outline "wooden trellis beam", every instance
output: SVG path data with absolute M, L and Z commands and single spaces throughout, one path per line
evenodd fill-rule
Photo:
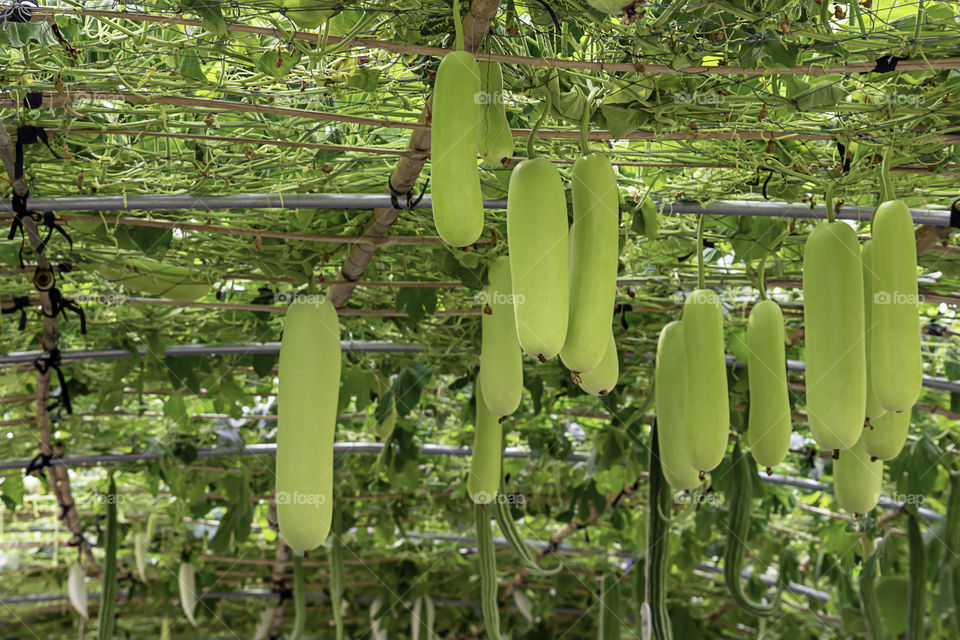
M 878 65 L 874 60 L 855 61 L 844 64 L 806 64 L 783 69 L 745 68 L 734 66 L 700 65 L 677 68 L 661 64 L 647 64 L 639 59 L 635 62 L 614 62 L 598 60 L 576 60 L 479 52 L 475 55 L 479 60 L 534 67 L 657 74 L 759 75 L 820 75 L 868 73 Z M 42 19 L 51 23 L 56 15 L 70 15 L 202 27 L 201 21 L 182 17 L 130 12 L 52 7 L 41 7 L 34 10 L 35 20 Z M 449 53 L 450 49 L 363 38 L 349 38 L 351 47 L 379 50 L 405 55 L 441 57 Z M 232 31 L 271 36 L 283 40 L 294 39 L 316 44 L 320 39 L 318 32 L 286 30 L 235 23 L 229 23 L 228 28 Z M 960 56 L 951 58 L 902 60 L 897 63 L 897 71 L 916 71 L 960 69 Z M 341 44 L 346 38 L 329 34 L 325 41 L 331 45 Z
M 83 536 L 80 518 L 73 498 L 68 472 L 66 466 L 48 466 L 46 470 L 49 485 L 57 500 L 60 510 L 60 519 L 74 535 L 73 542 L 87 558 L 90 565 L 96 566 L 91 550 Z M 40 453 L 49 459 L 50 456 L 63 457 L 65 450 L 64 443 L 52 441 L 51 424 L 49 412 L 51 379 L 54 373 L 52 367 L 43 372 L 38 372 L 36 397 L 37 407 L 37 426 L 39 433 Z M 60 334 L 58 311 L 49 291 L 38 291 L 39 301 L 44 317 L 42 343 L 44 352 L 48 353 L 58 347 Z M 5 128 L 0 127 L 0 157 L 11 180 L 14 194 L 26 197 L 28 189 L 22 178 L 18 179 L 15 173 L 15 150 L 10 137 Z M 21 220 L 23 232 L 34 251 L 43 241 L 38 231 L 36 222 L 28 215 Z M 44 251 L 36 254 L 38 267 L 48 271 L 51 267 Z
M 422 126 L 414 131 L 406 147 L 407 151 L 417 155 L 401 156 L 388 181 L 394 191 L 401 193 L 413 192 L 425 162 L 425 154 L 429 154 L 431 137 L 429 128 L 432 100 L 431 95 L 418 121 Z M 341 279 L 350 283 L 331 286 L 328 296 L 338 309 L 344 306 L 355 288 L 354 282 L 360 279 L 373 256 L 376 244 L 355 244 L 341 268 Z M 500 0 L 474 0 L 463 20 L 463 37 L 465 49 L 472 52 L 478 51 L 481 43 L 500 6 Z M 365 226 L 363 235 L 370 238 L 383 238 L 403 210 L 392 207 L 375 209 Z

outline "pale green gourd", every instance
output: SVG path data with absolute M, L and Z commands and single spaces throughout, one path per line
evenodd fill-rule
M 495 168 L 502 168 L 505 162 L 512 158 L 514 149 L 512 133 L 506 117 L 503 94 L 503 79 L 500 64 L 495 62 L 478 62 L 481 87 L 480 114 L 478 135 L 479 151 L 485 162 Z
M 523 390 L 522 352 L 518 340 L 514 307 L 509 258 L 502 256 L 491 262 L 488 273 L 489 285 L 483 290 L 480 300 L 484 305 L 481 326 L 482 331 L 479 381 L 485 390 L 484 395 L 487 406 L 494 415 L 503 416 L 511 414 L 520 406 Z
M 340 334 L 338 317 L 332 302 L 319 294 L 298 299 L 291 305 L 286 315 L 279 359 L 278 419 L 276 469 L 276 501 L 280 533 L 287 544 L 298 551 L 309 551 L 323 543 L 330 530 L 333 501 L 333 448 L 341 370 Z
M 699 471 L 692 466 L 689 459 L 686 442 L 687 368 L 682 321 L 673 321 L 664 326 L 658 340 L 655 369 L 655 393 L 660 454 L 663 473 L 670 486 L 676 490 L 690 490 L 700 485 Z
M 686 445 L 691 464 L 697 469 L 704 472 L 714 469 L 722 460 L 727 447 L 730 421 L 724 341 L 723 319 L 719 298 L 711 290 L 699 289 L 691 292 L 684 303 L 682 314 L 683 328 L 687 367 L 687 390 Z
M 871 460 L 871 456 L 865 451 L 862 436 L 853 446 L 839 453 L 839 458 L 833 462 L 834 495 L 842 508 L 853 514 L 864 514 L 872 510 L 877 504 L 881 492 L 883 463 L 879 460 Z
M 607 157 L 602 154 L 595 153 L 578 159 L 574 164 L 571 175 L 571 187 L 573 206 L 573 224 L 569 232 L 570 254 L 570 290 L 569 319 L 565 342 L 559 356 L 566 367 L 572 371 L 581 373 L 597 368 L 604 355 L 607 345 L 606 335 L 611 324 L 616 295 L 616 282 L 618 263 L 618 195 L 616 175 Z
M 872 378 L 872 350 L 873 303 L 874 305 L 871 263 L 873 251 L 873 244 L 871 239 L 862 244 L 861 254 L 863 270 L 864 304 L 864 337 L 866 372 L 866 417 L 872 419 L 882 416 L 886 411 L 873 391 Z
M 607 345 L 604 356 L 599 365 L 590 371 L 579 374 L 579 385 L 583 390 L 592 395 L 599 396 L 607 395 L 616 386 L 619 376 L 619 359 L 615 340 L 612 329 L 608 333 Z
M 870 426 L 864 429 L 862 438 L 865 451 L 873 457 L 882 460 L 892 460 L 898 456 L 906 442 L 908 436 L 911 420 L 911 409 L 900 412 L 888 412 L 881 416 L 871 420 Z
M 476 504 L 489 504 L 496 499 L 500 485 L 502 458 L 502 427 L 498 417 L 487 408 L 478 375 L 476 386 L 476 403 L 475 434 L 467 485 L 468 494 Z
M 804 252 L 803 273 L 807 412 L 813 438 L 826 450 L 844 450 L 854 445 L 862 433 L 866 406 L 866 368 L 864 342 L 864 317 L 862 267 L 856 235 L 852 228 L 842 221 L 820 223 L 808 237 Z
M 748 356 L 749 409 L 748 434 L 751 453 L 759 467 L 772 468 L 781 463 L 788 452 L 792 427 L 791 414 L 786 375 L 784 321 L 779 305 L 772 300 L 766 299 L 754 306 L 749 316 L 746 337 Z
M 509 182 L 507 221 L 509 255 L 517 331 L 521 347 L 527 354 L 544 362 L 556 356 L 564 345 L 568 324 L 569 302 L 569 250 L 566 200 L 560 176 L 556 168 L 545 158 L 522 161 L 513 171 Z

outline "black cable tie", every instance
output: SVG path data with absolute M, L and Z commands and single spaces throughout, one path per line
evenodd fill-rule
M 34 367 L 42 374 L 48 373 L 51 369 L 56 372 L 61 391 L 61 400 L 64 408 L 68 414 L 72 414 L 72 406 L 70 401 L 69 392 L 65 377 L 61 368 L 61 354 L 59 348 L 55 347 L 46 353 L 46 355 L 42 355 L 33 362 Z
M 949 226 L 953 228 L 960 228 L 960 198 L 951 204 L 950 213 Z
M 30 306 L 30 300 L 28 296 L 20 296 L 12 298 L 13 305 L 12 307 L 0 310 L 0 312 L 4 315 L 20 312 L 20 319 L 18 327 L 20 331 L 25 330 L 27 321 L 26 309 Z
M 934 336 L 939 337 L 943 336 L 946 331 L 946 327 L 942 325 L 933 324 L 929 324 L 926 328 L 928 334 Z
M 64 262 L 56 264 L 56 269 L 58 273 L 63 274 L 70 273 L 74 271 L 74 265 L 71 263 Z
M 400 210 L 408 208 L 407 206 L 402 206 L 399 201 L 401 197 L 405 198 L 408 206 L 412 192 L 409 191 L 405 193 L 397 191 L 392 184 L 392 175 L 388 179 L 388 189 L 390 193 L 391 205 L 393 209 Z
M 773 171 L 772 170 L 768 172 L 768 175 L 763 184 L 762 189 L 762 194 L 766 201 L 770 199 L 767 193 L 767 188 L 770 181 L 773 175 Z
M 894 55 L 890 55 L 877 58 L 875 67 L 872 70 L 863 72 L 860 74 L 871 73 L 887 73 L 895 71 L 897 66 L 898 62 L 909 59 L 905 57 L 898 57 Z
M 408 209 L 412 210 L 418 206 L 422 200 L 426 192 L 427 188 L 429 184 L 429 179 L 428 177 L 420 193 L 413 201 L 408 203 Z
M 28 215 L 27 208 L 27 200 L 28 194 L 20 195 L 14 194 L 12 198 L 11 205 L 14 215 L 8 235 L 8 240 L 13 240 L 19 230 L 21 238 L 21 244 L 18 255 L 20 267 L 24 268 L 23 255 L 23 247 L 25 243 L 23 225 L 23 218 Z
M 33 472 L 39 472 L 50 465 L 53 455 L 51 454 L 45 454 L 41 453 L 36 456 L 30 461 L 25 469 L 25 475 L 29 475 Z
M 837 146 L 838 152 L 841 158 L 842 163 L 842 167 L 843 173 L 849 173 L 851 166 L 851 160 L 853 159 L 847 157 L 847 147 L 839 140 L 837 140 Z
M 43 93 L 39 91 L 31 92 L 26 95 L 23 100 L 24 107 L 28 109 L 39 109 L 42 105 Z
M 48 228 L 48 233 L 45 239 L 37 246 L 36 253 L 39 255 L 45 250 L 46 246 L 51 238 L 54 231 L 58 232 L 66 238 L 72 251 L 72 240 L 70 236 L 56 220 L 55 214 L 49 211 L 42 214 L 42 225 Z
M 33 8 L 37 8 L 37 4 L 31 0 L 26 0 L 23 2 L 16 2 L 1 12 L 0 13 L 0 23 L 6 22 L 17 23 L 26 23 L 31 21 Z
M 45 310 L 43 312 L 46 317 L 50 318 L 54 318 L 61 314 L 66 318 L 66 312 L 71 311 L 78 315 L 81 325 L 81 334 L 85 335 L 87 330 L 85 313 L 81 306 L 73 300 L 64 298 L 58 287 L 54 286 L 49 291 L 51 309 L 49 313 Z M 68 408 L 68 413 L 72 412 Z
M 63 158 L 53 150 L 49 142 L 47 134 L 43 127 L 28 125 L 23 125 L 17 128 L 17 141 L 15 147 L 15 170 L 14 181 L 19 180 L 23 178 L 23 165 L 24 161 L 23 154 L 23 148 L 25 145 L 34 144 L 38 142 L 43 142 L 54 156 L 58 159 Z
M 614 314 L 619 313 L 620 317 L 620 324 L 623 330 L 625 331 L 629 329 L 629 326 L 626 320 L 625 316 L 626 312 L 633 312 L 632 304 L 628 303 L 616 303 L 615 305 Z

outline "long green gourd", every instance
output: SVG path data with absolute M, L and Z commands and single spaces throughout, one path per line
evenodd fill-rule
M 203 281 L 198 273 L 190 268 L 177 265 L 170 265 L 149 258 L 125 256 L 122 265 L 107 263 L 95 263 L 92 268 L 101 276 L 123 285 L 127 289 L 179 301 L 194 301 L 209 293 L 211 287 L 210 283 Z
M 178 576 L 178 586 L 180 603 L 184 613 L 191 625 L 196 627 L 195 610 L 197 603 L 195 568 L 190 562 L 184 561 L 179 565 Z
M 483 225 L 483 204 L 477 160 L 479 118 L 480 114 L 480 72 L 474 56 L 463 49 L 463 39 L 458 0 L 454 0 L 453 9 L 457 35 L 457 49 L 444 56 L 437 71 L 432 103 L 431 128 L 431 173 L 434 221 L 439 235 L 449 245 L 461 247 L 473 244 L 481 236 Z
M 501 640 L 497 588 L 497 573 L 494 547 L 490 519 L 485 506 L 478 503 L 475 507 L 478 558 L 480 565 L 482 614 L 488 640 Z
M 601 611 L 598 628 L 597 640 L 621 640 L 621 624 L 622 616 L 620 581 L 614 572 L 606 572 L 603 576 L 601 582 L 601 596 L 600 601 Z
M 880 545 L 864 561 L 859 580 L 860 606 L 862 612 L 867 633 L 868 640 L 884 640 L 885 635 L 876 592 L 876 578 L 878 558 L 881 552 Z
M 338 508 L 333 515 L 333 534 L 330 557 L 331 593 L 331 603 L 335 627 L 335 640 L 343 640 L 344 634 L 342 608 L 344 581 L 344 566 L 341 513 Z
M 300 640 L 304 632 L 306 620 L 305 579 L 301 553 L 293 552 L 292 556 L 294 579 L 294 606 L 295 614 L 294 618 L 293 629 L 290 636 L 290 640 Z
M 568 326 L 569 300 L 569 250 L 566 200 L 560 175 L 552 163 L 542 157 L 521 162 L 513 171 L 509 182 L 507 220 L 509 256 L 518 337 L 522 350 L 544 363 L 558 354 L 564 345 Z
M 748 359 L 749 406 L 748 437 L 751 453 L 759 466 L 767 468 L 768 472 L 783 461 L 788 451 L 792 427 L 791 414 L 786 375 L 784 324 L 782 313 L 778 304 L 768 298 L 754 306 L 749 315 L 746 336 Z
M 494 509 L 494 516 L 503 535 L 510 546 L 518 556 L 525 571 L 531 575 L 547 576 L 554 575 L 561 570 L 562 565 L 550 570 L 543 569 L 539 566 L 529 548 L 517 529 L 507 500 L 503 498 L 493 501 Z M 505 497 L 507 493 L 501 479 L 500 490 L 500 495 Z
M 906 442 L 911 420 L 911 409 L 899 412 L 888 412 L 872 420 L 869 427 L 865 428 L 862 437 L 865 451 L 873 458 L 883 460 L 892 460 L 898 456 Z
M 596 368 L 604 357 L 607 346 L 606 334 L 611 325 L 616 295 L 616 280 L 618 265 L 618 221 L 619 211 L 617 181 L 612 165 L 604 154 L 592 153 L 576 160 L 571 173 L 571 188 L 573 208 L 573 224 L 569 231 L 570 255 L 570 291 L 569 318 L 565 342 L 560 353 L 561 360 L 568 369 L 577 373 L 587 372 Z
M 872 346 L 873 308 L 874 302 L 871 264 L 873 252 L 873 240 L 868 240 L 862 245 L 861 254 L 863 274 L 864 304 L 864 338 L 866 373 L 866 417 L 871 420 L 885 414 L 886 412 L 873 390 L 872 377 Z
M 503 97 L 503 83 L 502 70 L 499 62 L 478 62 L 481 87 L 480 112 L 478 136 L 479 151 L 485 162 L 495 168 L 502 168 L 513 156 L 514 147 L 512 134 L 506 115 Z
M 673 321 L 664 326 L 660 334 L 657 347 L 655 367 L 655 394 L 660 454 L 663 473 L 669 485 L 676 490 L 690 490 L 700 485 L 699 471 L 690 463 L 686 442 L 687 368 L 682 321 Z
M 611 392 L 618 382 L 619 376 L 619 357 L 612 329 L 608 333 L 607 342 L 603 358 L 598 366 L 592 370 L 579 374 L 579 386 L 588 393 L 595 396 L 604 396 Z
M 89 614 L 88 609 L 88 596 L 86 584 L 86 571 L 82 562 L 77 562 L 70 565 L 68 576 L 68 597 L 71 604 L 80 617 L 86 620 Z
M 874 256 L 881 258 L 872 260 L 872 285 L 874 298 L 871 334 L 871 373 L 873 390 L 878 400 L 887 411 L 903 411 L 911 408 L 920 395 L 922 380 L 921 340 L 918 305 L 917 258 L 912 216 L 906 204 L 901 200 L 883 202 L 876 210 L 871 227 Z
M 672 628 L 666 604 L 667 592 L 666 582 L 669 566 L 668 544 L 670 535 L 668 514 L 672 507 L 672 496 L 662 470 L 657 422 L 655 419 L 651 429 L 651 440 L 649 450 L 648 479 L 648 501 L 646 539 L 647 552 L 645 560 L 645 580 L 644 589 L 645 601 L 641 609 L 641 616 L 648 613 L 652 640 L 673 640 Z
M 478 376 L 476 387 L 476 404 L 475 435 L 467 484 L 468 493 L 473 501 L 478 504 L 488 504 L 496 500 L 500 483 L 502 459 L 502 427 L 498 417 L 488 409 Z
M 727 372 L 723 336 L 723 320 L 719 299 L 713 291 L 698 289 L 691 292 L 684 303 L 682 314 L 683 328 L 687 367 L 687 390 L 686 445 L 690 461 L 693 467 L 703 472 L 711 471 L 721 462 L 726 451 L 729 433 L 729 406 L 727 384 Z
M 522 399 L 523 386 L 522 354 L 517 335 L 509 257 L 501 256 L 491 262 L 488 273 L 489 284 L 484 290 L 483 300 L 485 304 L 481 318 L 480 384 L 486 391 L 484 398 L 490 411 L 499 416 L 506 416 L 516 411 Z
M 278 422 L 276 469 L 276 500 L 280 533 L 287 544 L 298 551 L 309 551 L 323 543 L 330 530 L 333 501 L 333 444 L 337 413 L 341 363 L 339 320 L 332 302 L 322 296 L 312 295 L 296 300 L 287 311 L 279 357 Z
M 834 494 L 841 507 L 853 514 L 864 514 L 872 510 L 877 504 L 881 490 L 883 465 L 881 460 L 872 460 L 864 448 L 862 437 L 852 447 L 840 453 L 833 465 Z
M 117 510 L 117 497 L 115 480 L 111 472 L 106 498 L 107 506 L 107 519 L 105 535 L 105 548 L 104 563 L 98 620 L 98 640 L 113 640 L 115 621 L 114 613 L 116 604 L 117 582 L 118 515 Z
M 942 563 L 951 573 L 951 596 L 954 607 L 953 614 L 953 627 L 960 636 L 960 561 L 957 560 L 960 556 L 960 471 L 950 470 L 949 493 L 947 497 L 944 548 Z
M 908 509 L 907 514 L 908 518 L 909 578 L 907 629 L 906 636 L 907 640 L 924 640 L 924 617 L 927 585 L 925 573 L 925 549 L 917 515 Z
M 811 431 L 815 440 L 826 450 L 843 450 L 852 447 L 859 439 L 863 426 L 866 403 L 866 368 L 864 344 L 864 318 L 862 268 L 856 234 L 850 226 L 841 221 L 819 223 L 807 239 L 803 261 L 804 315 L 806 350 L 806 403 Z
M 784 548 L 781 553 L 781 569 L 776 590 L 772 600 L 766 604 L 755 602 L 744 593 L 742 586 L 742 569 L 752 516 L 753 480 L 747 454 L 741 450 L 739 444 L 734 447 L 733 458 L 733 472 L 729 503 L 728 535 L 724 558 L 724 578 L 731 595 L 740 608 L 754 615 L 764 617 L 771 616 L 779 610 L 782 591 L 788 577 L 786 554 L 790 553 L 789 548 Z

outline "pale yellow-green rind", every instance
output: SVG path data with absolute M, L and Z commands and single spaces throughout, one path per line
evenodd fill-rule
M 560 176 L 553 164 L 544 158 L 522 161 L 513 171 L 509 182 L 507 221 L 509 255 L 517 330 L 521 349 L 532 357 L 545 361 L 555 357 L 564 345 L 567 331 L 569 307 L 569 247 L 566 200 Z
M 512 135 L 506 116 L 503 95 L 502 71 L 499 62 L 478 62 L 482 95 L 480 111 L 478 143 L 480 154 L 487 163 L 495 168 L 501 168 L 505 159 L 512 158 L 514 148 Z
M 865 428 L 862 438 L 865 450 L 872 456 L 882 460 L 892 460 L 898 456 L 906 442 L 909 431 L 911 419 L 911 409 L 900 412 L 888 412 L 870 421 L 872 428 Z
M 864 342 L 864 317 L 862 267 L 856 234 L 851 227 L 843 222 L 822 222 L 812 231 L 805 245 L 803 269 L 806 379 L 806 401 L 811 433 L 820 446 L 828 450 L 847 450 L 857 442 L 863 428 L 866 405 L 866 368 Z
M 872 357 L 871 352 L 873 317 L 872 310 L 873 306 L 872 273 L 870 265 L 872 257 L 872 240 L 868 240 L 862 245 L 861 254 L 863 269 L 864 307 L 864 337 L 866 372 L 866 417 L 872 419 L 884 415 L 886 411 L 873 391 L 872 382 Z
M 879 460 L 872 461 L 865 449 L 862 438 L 851 447 L 839 453 L 839 457 L 833 464 L 834 495 L 841 507 L 853 514 L 866 514 L 877 505 L 882 486 L 883 461 Z
M 907 205 L 901 199 L 882 203 L 877 209 L 872 224 L 873 255 L 877 257 L 871 265 L 874 300 L 871 342 L 872 386 L 878 400 L 887 411 L 909 410 L 920 396 L 922 379 L 921 338 L 918 304 L 917 261 L 913 221 Z
M 279 359 L 278 417 L 276 469 L 277 480 L 276 497 L 280 533 L 287 544 L 297 550 L 306 552 L 324 543 L 330 528 L 333 503 L 333 448 L 340 380 L 341 359 L 339 322 L 333 303 L 319 295 L 293 302 L 286 315 Z
M 729 434 L 729 407 L 722 313 L 718 296 L 710 290 L 694 290 L 685 300 L 682 313 L 683 329 L 687 366 L 687 416 L 686 441 L 688 454 L 691 464 L 700 471 L 706 472 L 716 468 L 722 460 L 726 450 Z
M 663 473 L 669 485 L 676 490 L 690 490 L 700 485 L 699 471 L 690 464 L 686 442 L 687 372 L 682 321 L 673 321 L 664 326 L 659 337 L 656 355 L 655 376 L 655 395 L 660 456 Z
M 490 411 L 499 416 L 511 415 L 520 405 L 523 388 L 522 353 L 517 336 L 509 258 L 502 256 L 497 258 L 490 264 L 488 276 L 489 283 L 480 299 L 485 308 L 481 317 L 482 332 L 479 376 L 486 404 Z
M 476 61 L 471 53 L 464 51 L 455 51 L 445 55 L 437 71 L 432 104 L 431 135 L 431 185 L 434 221 L 439 235 L 449 245 L 461 247 L 473 244 L 481 236 L 483 225 L 483 204 L 476 156 L 477 152 L 480 108 L 480 74 Z
M 756 304 L 749 315 L 746 336 L 748 355 L 749 410 L 748 437 L 751 453 L 759 466 L 772 468 L 781 463 L 788 452 L 792 426 L 786 375 L 785 342 L 783 317 L 778 303 L 768 299 Z
M 603 154 L 591 154 L 576 160 L 571 173 L 571 187 L 573 206 L 573 224 L 569 231 L 570 253 L 570 293 L 569 320 L 565 342 L 560 353 L 561 360 L 568 369 L 575 372 L 585 372 L 596 368 L 602 359 L 607 345 L 606 336 L 611 325 L 616 293 L 616 280 L 618 264 L 618 195 L 616 175 L 608 159 Z
M 192 564 L 185 562 L 181 562 L 178 572 L 178 579 L 179 597 L 184 614 L 193 627 L 198 625 L 195 619 L 195 610 L 197 602 L 195 574 L 195 569 Z
M 374 428 L 375 434 L 382 442 L 391 436 L 395 427 L 397 415 L 395 399 L 393 395 L 389 395 L 389 401 L 391 406 L 390 410 L 382 422 L 376 423 Z
M 607 332 L 608 338 L 607 347 L 603 358 L 598 366 L 590 371 L 579 374 L 580 380 L 579 386 L 588 393 L 595 396 L 605 396 L 616 386 L 619 376 L 619 370 L 618 353 L 612 329 Z
M 125 257 L 123 266 L 104 263 L 96 263 L 93 269 L 103 277 L 122 285 L 129 290 L 180 301 L 195 301 L 210 292 L 210 284 L 200 281 L 197 273 L 189 268 L 176 265 L 168 265 L 162 262 L 146 258 Z
M 476 399 L 475 435 L 467 484 L 468 494 L 475 503 L 488 504 L 495 500 L 499 490 L 502 459 L 502 427 L 498 417 L 488 409 L 478 376 Z

